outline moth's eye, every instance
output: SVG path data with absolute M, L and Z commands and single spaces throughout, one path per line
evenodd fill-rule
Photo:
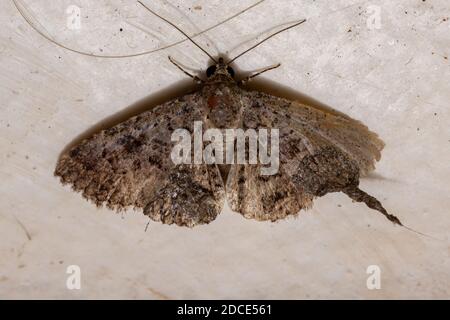
M 233 69 L 233 67 L 232 69 L 229 65 L 227 68 L 227 71 L 232 78 L 234 78 L 235 73 Z
M 217 67 L 216 69 L 216 65 L 211 65 L 213 66 L 208 67 L 206 73 L 207 77 L 209 77 L 213 75 L 216 71 Z

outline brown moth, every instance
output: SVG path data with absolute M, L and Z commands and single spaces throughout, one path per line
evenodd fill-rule
M 55 171 L 63 184 L 70 184 L 73 189 L 99 206 L 104 204 L 109 208 L 119 211 L 131 207 L 141 210 L 154 221 L 191 227 L 213 221 L 221 211 L 226 199 L 232 209 L 245 217 L 263 221 L 274 221 L 298 214 L 300 210 L 311 208 L 314 199 L 332 192 L 343 192 L 352 199 L 380 212 L 393 222 L 400 225 L 399 219 L 386 211 L 378 200 L 358 188 L 360 177 L 373 170 L 375 162 L 380 159 L 383 142 L 363 124 L 347 116 L 330 112 L 297 102 L 250 89 L 245 86 L 246 81 L 261 73 L 279 66 L 270 67 L 241 81 L 235 79 L 230 63 L 274 35 L 274 34 L 228 62 L 221 58 L 216 60 L 204 50 L 215 63 L 208 68 L 206 81 L 186 72 L 171 59 L 174 64 L 202 84 L 197 91 L 167 102 L 98 133 L 76 145 L 59 159 Z M 258 164 L 175 164 L 170 157 L 173 146 L 171 135 L 176 128 L 184 128 L 193 134 L 195 121 L 203 122 L 203 129 L 248 128 L 279 128 L 279 169 L 276 174 L 261 176 Z M 182 33 L 186 34 L 170 22 L 164 19 Z M 303 20 L 289 28 L 301 24 Z

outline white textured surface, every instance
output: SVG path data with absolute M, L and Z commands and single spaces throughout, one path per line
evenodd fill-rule
M 450 52 L 450 10 L 448 0 L 356 1 L 283 1 L 267 0 L 253 9 L 197 38 L 209 51 L 236 54 L 256 42 L 255 38 L 281 24 L 301 18 L 308 18 L 309 22 L 274 38 L 236 62 L 241 70 L 251 70 L 282 61 L 282 67 L 265 75 L 266 79 L 318 100 L 363 121 L 387 143 L 375 175 L 362 181 L 362 187 L 382 200 L 386 208 L 408 225 L 443 240 L 435 241 L 394 226 L 380 215 L 340 194 L 330 194 L 316 201 L 314 208 L 294 219 L 272 224 L 247 220 L 226 210 L 210 225 L 188 229 L 151 223 L 148 232 L 143 231 L 148 220 L 141 214 L 115 215 L 105 209 L 98 210 L 52 176 L 58 155 L 69 143 L 82 134 L 139 111 L 168 97 L 182 93 L 189 81 L 166 60 L 168 54 L 196 69 L 204 69 L 209 62 L 200 51 L 187 42 L 166 50 L 135 58 L 101 59 L 79 55 L 55 46 L 35 32 L 18 13 L 11 1 L 0 1 L 0 94 L 1 100 L 0 141 L 0 298 L 395 298 L 450 298 L 450 110 L 450 72 L 448 56 Z M 149 14 L 133 0 L 98 1 L 76 0 L 52 2 L 41 0 L 22 0 L 41 28 L 65 45 L 79 50 L 101 54 L 129 54 L 157 48 L 184 39 L 180 34 Z M 252 1 L 171 1 L 172 7 L 163 1 L 146 1 L 153 9 L 177 23 L 190 34 L 213 25 L 250 5 Z M 66 268 L 74 263 L 82 269 L 82 290 L 66 289 Z M 74 4 L 81 8 L 81 30 L 72 31 L 66 27 L 66 7 Z M 381 290 L 368 290 L 366 268 L 373 263 L 381 267 Z M 369 29 L 366 24 L 372 5 L 380 7 L 381 29 Z M 103 120 L 124 110 L 119 116 Z

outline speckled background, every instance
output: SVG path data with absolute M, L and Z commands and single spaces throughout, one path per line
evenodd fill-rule
M 306 24 L 279 35 L 235 62 L 242 72 L 281 62 L 281 67 L 265 75 L 258 83 L 306 100 L 314 99 L 364 122 L 387 143 L 375 173 L 361 182 L 362 188 L 379 198 L 388 210 L 396 215 L 407 225 L 439 239 L 434 240 L 395 226 L 379 214 L 339 194 L 330 194 L 316 201 L 313 209 L 302 213 L 298 218 L 274 223 L 254 222 L 226 209 L 212 224 L 189 229 L 151 223 L 146 233 L 146 217 L 137 213 L 114 214 L 106 209 L 98 209 L 59 183 L 52 173 L 59 154 L 73 141 L 188 90 L 191 82 L 168 61 L 167 54 L 196 70 L 205 70 L 208 58 L 188 41 L 150 54 L 132 58 L 104 59 L 80 55 L 52 44 L 29 26 L 10 0 L 0 1 L 0 95 L 1 99 L 0 138 L 0 298 L 146 298 L 150 299 L 205 298 L 450 298 L 450 110 L 450 64 L 450 7 L 447 0 L 356 1 L 268 0 L 196 38 L 209 51 L 233 56 L 287 23 L 303 18 L 309 19 Z M 182 40 L 183 36 L 147 12 L 133 0 L 88 1 L 75 0 L 52 2 L 41 0 L 15 0 L 39 29 L 65 46 L 81 51 L 102 55 L 127 55 L 160 48 Z M 148 1 L 149 6 L 191 34 L 204 30 L 236 14 L 257 1 Z M 70 264 L 81 268 L 81 290 L 69 290 L 66 284 Z M 381 272 L 381 289 L 369 290 L 366 284 L 369 265 L 377 265 Z M 80 29 L 76 23 L 73 4 L 80 9 Z

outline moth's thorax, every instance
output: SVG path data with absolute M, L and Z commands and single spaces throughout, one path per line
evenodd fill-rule
M 233 128 L 237 126 L 241 107 L 241 90 L 235 82 L 220 82 L 222 83 L 208 84 L 203 87 L 203 95 L 205 98 L 206 120 L 212 122 L 212 125 L 217 128 Z

